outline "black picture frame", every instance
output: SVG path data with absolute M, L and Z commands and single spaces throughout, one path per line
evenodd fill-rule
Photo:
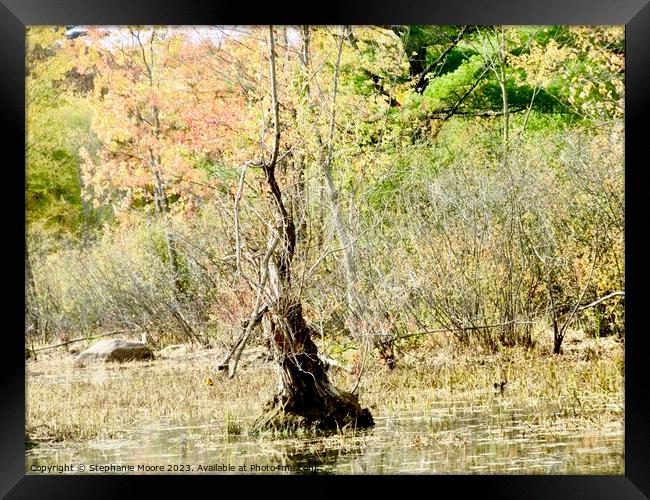
M 154 480 L 169 492 L 170 477 L 134 476 L 37 476 L 25 474 L 24 430 L 25 426 L 25 368 L 23 354 L 24 345 L 18 332 L 23 326 L 19 311 L 24 305 L 20 253 L 24 238 L 24 98 L 25 26 L 43 24 L 200 24 L 497 24 L 621 24 L 626 26 L 626 102 L 625 125 L 626 157 L 626 269 L 625 424 L 625 476 L 408 476 L 414 496 L 420 487 L 435 495 L 441 485 L 461 494 L 470 489 L 483 498 L 650 498 L 650 435 L 646 426 L 650 419 L 643 320 L 644 300 L 643 286 L 649 282 L 647 258 L 650 251 L 644 248 L 644 165 L 642 161 L 646 138 L 645 125 L 650 94 L 650 0 L 459 0 L 451 1 L 393 0 L 376 5 L 362 0 L 330 1 L 317 7 L 318 13 L 309 14 L 305 8 L 269 2 L 254 6 L 244 3 L 192 0 L 182 2 L 146 0 L 102 2 L 95 0 L 0 0 L 0 98 L 5 144 L 2 149 L 4 216 L 0 217 L 3 240 L 0 246 L 2 277 L 14 271 L 4 287 L 5 328 L 1 348 L 0 378 L 2 401 L 0 408 L 0 495 L 9 498 L 88 498 L 117 497 L 148 492 Z M 174 480 L 193 481 L 190 493 L 216 477 L 220 484 L 217 494 L 225 494 L 224 481 L 236 481 L 244 489 L 247 477 L 203 476 L 173 476 Z M 363 487 L 386 488 L 386 477 L 362 478 L 345 478 L 345 482 L 363 480 Z M 285 488 L 294 481 L 323 480 L 315 478 L 282 477 L 278 486 Z M 296 491 L 309 486 L 301 482 Z M 279 481 L 277 476 L 264 480 Z

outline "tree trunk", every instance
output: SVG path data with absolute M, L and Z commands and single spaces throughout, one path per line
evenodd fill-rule
M 163 182 L 159 170 L 160 159 L 150 150 L 150 166 L 154 179 L 154 198 L 157 215 L 163 222 L 166 247 L 167 251 L 168 264 L 172 275 L 171 284 L 173 295 L 173 301 L 169 306 L 174 316 L 177 320 L 183 332 L 192 340 L 204 345 L 206 344 L 206 340 L 202 340 L 192 328 L 182 312 L 181 302 L 185 289 L 182 279 L 176 242 L 174 234 L 169 227 L 168 215 L 169 213 L 169 208 Z M 155 109 L 156 123 L 158 125 L 157 112 Z
M 334 69 L 333 85 L 330 118 L 328 144 L 324 145 L 317 128 L 316 138 L 321 150 L 320 161 L 323 178 L 331 210 L 333 227 L 342 249 L 342 261 L 345 274 L 346 284 L 347 304 L 353 319 L 351 326 L 354 336 L 360 336 L 356 324 L 363 319 L 366 307 L 365 298 L 357 291 L 359 280 L 355 260 L 355 245 L 343 221 L 343 215 L 339 197 L 339 193 L 335 185 L 332 172 L 333 146 L 335 123 L 338 80 L 338 74 L 342 52 L 344 36 L 345 32 L 341 31 L 338 46 L 337 59 Z M 309 70 L 309 52 L 306 48 L 304 58 Z M 311 86 L 307 84 L 307 90 L 311 97 Z M 305 31 L 308 35 L 308 26 Z
M 348 427 L 363 428 L 373 426 L 374 422 L 369 410 L 360 408 L 357 396 L 337 389 L 330 381 L 326 372 L 326 368 L 318 357 L 318 350 L 311 337 L 312 332 L 304 319 L 300 301 L 293 299 L 287 294 L 282 294 L 274 308 L 270 309 L 263 320 L 263 327 L 271 342 L 273 357 L 277 365 L 279 377 L 278 392 L 268 406 L 267 414 L 263 418 L 259 427 L 264 428 L 282 428 L 315 427 L 321 429 L 332 429 Z M 276 266 L 272 266 L 270 282 L 282 281 Z
M 497 76 L 499 83 L 502 97 L 503 115 L 503 124 L 502 139 L 503 143 L 502 148 L 503 160 L 504 166 L 507 162 L 507 160 L 509 141 L 509 105 L 507 91 L 507 84 L 508 78 L 506 73 L 507 69 L 506 35 L 503 26 L 501 29 L 501 37 L 499 51 L 499 67 Z
M 275 175 L 280 140 L 279 109 L 275 71 L 275 57 L 273 27 L 269 26 L 269 53 L 271 93 L 273 102 L 274 144 L 270 160 L 263 167 L 269 195 L 275 212 L 276 223 L 269 236 L 269 248 L 273 252 L 267 264 L 268 278 L 264 283 L 266 307 L 262 321 L 264 332 L 268 336 L 278 370 L 278 392 L 268 406 L 267 411 L 256 424 L 256 428 L 294 428 L 307 426 L 323 429 L 334 429 L 349 426 L 366 428 L 375 424 L 368 409 L 361 409 L 356 396 L 336 389 L 330 382 L 324 366 L 318 357 L 317 347 L 312 340 L 310 329 L 304 318 L 300 297 L 293 294 L 291 287 L 291 266 L 296 244 L 296 232 L 292 213 L 287 211 Z M 278 235 L 280 244 L 276 245 Z
M 183 285 L 181 281 L 180 270 L 178 264 L 178 256 L 176 248 L 176 244 L 173 233 L 169 228 L 167 217 L 169 212 L 169 208 L 163 182 L 159 170 L 159 159 L 150 149 L 150 166 L 154 181 L 154 201 L 157 214 L 164 224 L 165 241 L 167 249 L 167 255 L 172 276 L 172 284 L 174 292 L 174 296 L 177 298 L 183 294 Z
M 555 315 L 555 311 L 553 311 L 554 317 L 553 316 L 554 339 L 554 343 L 553 354 L 561 354 L 561 348 L 564 336 L 563 335 L 559 328 L 557 319 Z
M 167 215 L 169 211 L 163 180 L 160 174 L 160 170 L 161 160 L 160 155 L 149 148 L 149 161 L 150 167 L 154 180 L 154 197 L 156 212 L 163 221 L 165 234 L 165 238 L 170 269 L 172 274 L 172 284 L 175 301 L 179 300 L 183 293 L 184 289 L 179 270 L 177 252 L 175 238 L 168 225 Z M 144 48 L 141 44 L 141 54 L 143 63 L 147 69 L 149 80 L 149 85 L 152 89 L 159 84 L 154 83 L 154 70 L 153 47 L 148 61 L 146 56 Z M 161 131 L 160 110 L 157 105 L 153 105 L 151 109 L 153 116 L 153 123 L 151 126 L 151 133 L 156 139 L 160 138 Z M 189 327 L 182 315 L 179 307 L 175 305 L 178 314 L 182 319 L 182 323 Z M 155 35 L 155 29 L 150 36 L 152 45 Z M 139 36 L 137 39 L 140 44 Z

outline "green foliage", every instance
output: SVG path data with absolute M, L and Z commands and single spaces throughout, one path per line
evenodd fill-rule
M 448 108 L 455 104 L 469 89 L 474 84 L 475 80 L 482 71 L 484 64 L 482 59 L 479 55 L 475 55 L 462 61 L 455 70 L 449 72 L 436 77 L 426 88 L 424 92 L 424 104 L 433 110 L 443 107 Z
M 29 146 L 27 150 L 26 195 L 27 224 L 39 221 L 53 229 L 75 230 L 84 220 L 84 208 L 81 198 L 81 182 L 79 168 L 80 159 L 78 154 L 79 144 L 82 134 L 89 134 L 90 110 L 81 103 L 58 103 L 45 108 L 33 106 L 29 108 L 27 122 L 27 131 Z
M 66 83 L 73 62 L 64 56 L 57 45 L 62 37 L 61 31 L 47 27 L 30 27 L 27 32 L 27 92 L 26 135 L 26 220 L 28 226 L 38 221 L 41 225 L 55 231 L 74 232 L 84 223 L 90 223 L 94 215 L 90 207 L 85 206 L 81 198 L 81 180 L 79 149 L 83 146 L 91 147 L 94 141 L 90 128 L 92 113 L 90 106 L 82 97 L 74 96 L 66 91 Z

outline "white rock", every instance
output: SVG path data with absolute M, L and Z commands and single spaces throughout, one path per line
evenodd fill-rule
M 116 361 L 121 362 L 135 360 L 150 359 L 154 358 L 153 351 L 145 344 L 141 342 L 118 339 L 99 341 L 79 354 L 75 361 L 75 365 L 82 365 L 88 362 L 103 362 Z

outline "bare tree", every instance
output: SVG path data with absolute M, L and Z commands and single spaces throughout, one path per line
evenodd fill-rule
M 270 345 L 278 371 L 278 390 L 265 413 L 255 425 L 259 428 L 314 426 L 319 428 L 368 427 L 375 424 L 369 410 L 360 408 L 357 396 L 337 389 L 329 380 L 325 366 L 318 356 L 318 349 L 312 339 L 312 330 L 304 319 L 299 287 L 293 287 L 292 272 L 292 263 L 296 248 L 297 234 L 292 211 L 286 208 L 292 204 L 290 191 L 282 191 L 276 178 L 276 169 L 286 155 L 280 155 L 280 143 L 281 131 L 276 73 L 276 58 L 273 26 L 269 26 L 268 36 L 269 54 L 269 83 L 270 87 L 273 140 L 270 155 L 261 166 L 264 176 L 267 199 L 272 205 L 273 220 L 269 227 L 266 253 L 260 264 L 258 285 L 252 284 L 257 293 L 256 303 L 242 335 L 229 356 L 232 377 L 239 356 L 253 327 L 260 322 Z

